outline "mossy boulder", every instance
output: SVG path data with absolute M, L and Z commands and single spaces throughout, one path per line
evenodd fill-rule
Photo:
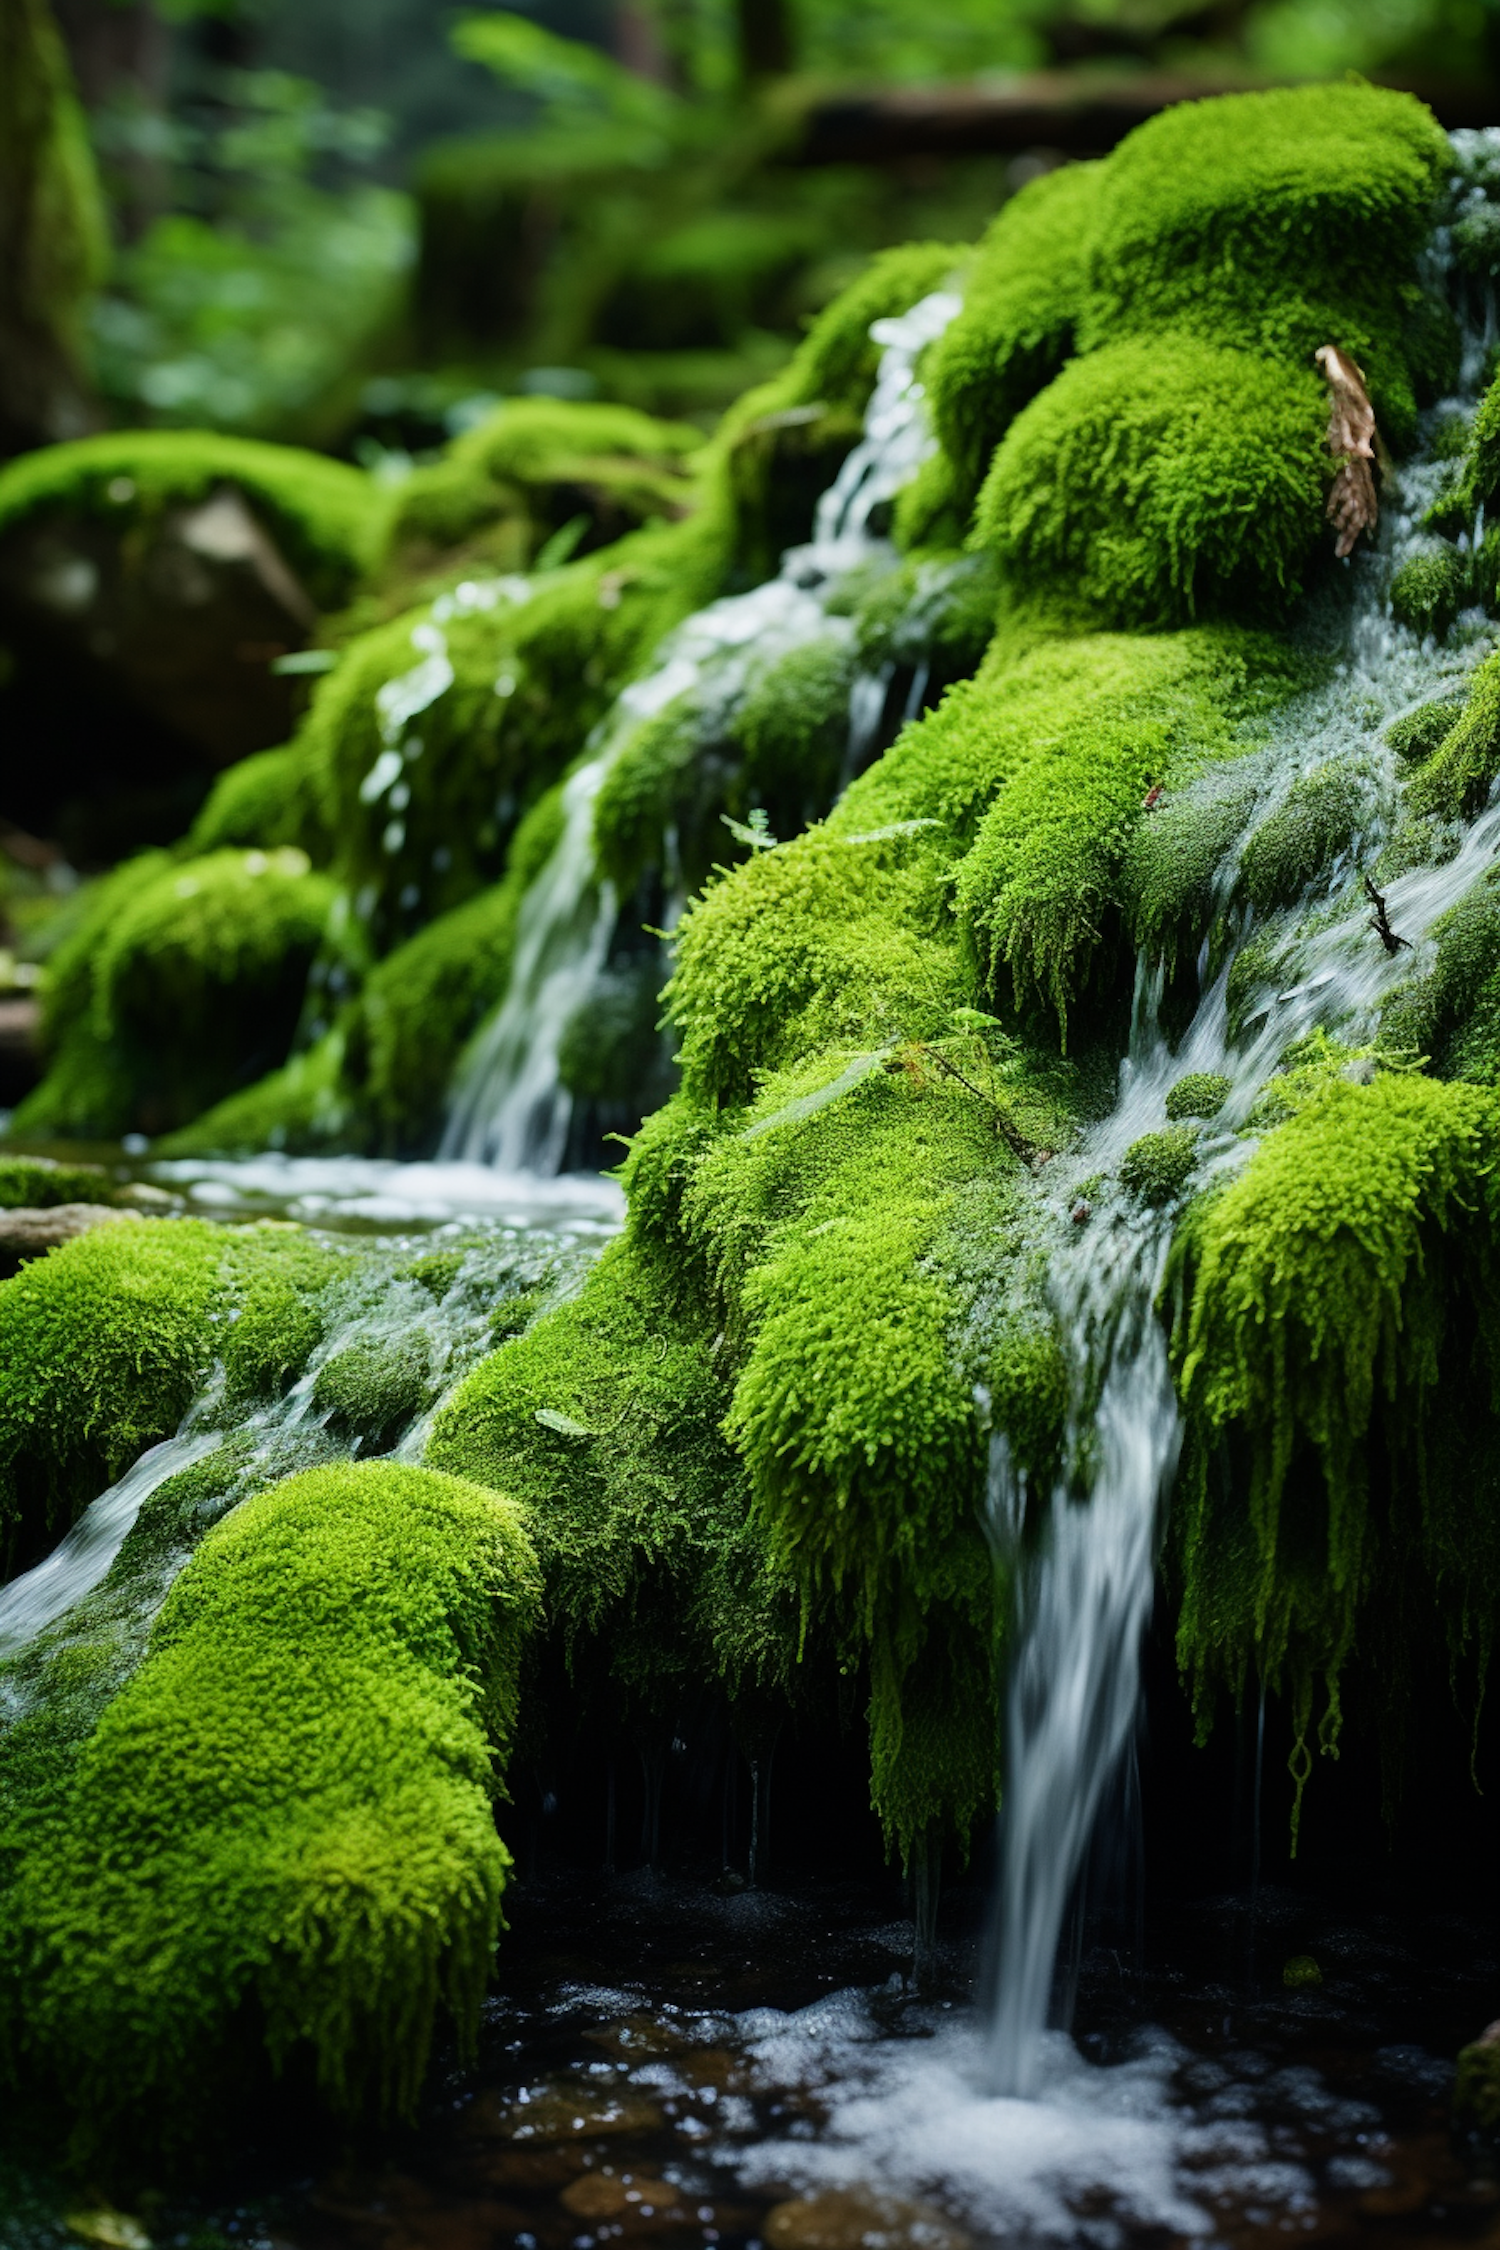
M 335 2110 L 411 2114 L 440 2014 L 471 2048 L 496 1941 L 508 1859 L 491 1808 L 514 1726 L 520 1649 L 536 1617 L 537 1571 L 518 1508 L 496 1495 L 426 1469 L 373 1463 L 311 1470 L 248 1501 L 209 1534 L 168 1595 L 140 1670 L 104 1712 L 51 1818 L 42 1820 L 0 1903 L 0 1978 L 27 2003 L 11 2020 L 2 2068 L 54 2089 L 81 2118 L 90 2147 L 185 2155 L 211 2120 L 211 2106 L 268 2073 L 298 2067 Z
M 294 682 L 273 673 L 273 659 L 304 645 L 323 610 L 341 607 L 373 560 L 385 503 L 370 479 L 345 464 L 294 449 L 204 432 L 115 432 L 31 453 L 0 471 L 0 615 L 44 663 L 93 678 L 101 692 L 128 705 L 188 747 L 209 771 L 286 738 L 296 710 Z

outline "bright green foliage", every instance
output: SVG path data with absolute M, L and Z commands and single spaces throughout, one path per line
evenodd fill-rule
M 1169 1119 L 1177 1121 L 1195 1118 L 1209 1119 L 1217 1115 L 1222 1108 L 1231 1090 L 1230 1079 L 1218 1073 L 1197 1072 L 1186 1074 L 1175 1082 L 1168 1092 L 1165 1105 Z
M 1465 560 L 1454 547 L 1446 546 L 1413 556 L 1396 573 L 1391 582 L 1390 600 L 1393 616 L 1416 632 L 1444 638 L 1458 615 L 1470 598 L 1470 574 Z
M 1122 1185 L 1142 1202 L 1152 1206 L 1166 1205 L 1180 1196 L 1195 1167 L 1197 1152 L 1197 1134 L 1192 1126 L 1180 1123 L 1139 1137 L 1125 1152 L 1118 1169 Z
M 1121 894 L 1131 943 L 1172 968 L 1195 957 L 1221 903 L 1220 887 L 1226 862 L 1242 834 L 1253 805 L 1251 794 L 1214 774 L 1200 788 L 1158 804 L 1148 819 L 1136 823 L 1126 848 L 1121 875 Z
M 1218 614 L 1249 622 L 1282 616 L 1299 591 L 1324 523 L 1326 397 L 1314 371 L 1206 341 L 1180 328 L 1119 340 L 1075 361 L 1015 419 L 994 458 L 976 509 L 974 540 L 996 554 L 1017 595 L 1105 625 L 1158 628 Z
M 334 1146 L 357 1149 L 369 1135 L 342 1070 L 347 1041 L 342 1028 L 335 1028 L 253 1085 L 214 1104 L 186 1126 L 161 1137 L 155 1151 L 165 1157 L 206 1154 L 233 1155 L 267 1150 L 309 1152 Z
M 692 1683 L 719 1676 L 734 1690 L 787 1697 L 796 1642 L 796 1608 L 747 1537 L 745 1477 L 721 1433 L 729 1387 L 702 1321 L 689 1319 L 660 1272 L 627 1243 L 605 1252 L 581 1295 L 480 1365 L 438 1416 L 425 1457 L 430 1464 L 505 1490 L 525 1502 L 544 1575 L 548 1613 L 581 1688 L 614 1686 L 601 1711 L 614 1719 L 656 1712 Z
M 1294 903 L 1306 889 L 1327 873 L 1337 858 L 1351 849 L 1369 813 L 1368 794 L 1358 767 L 1333 763 L 1295 780 L 1283 802 L 1248 838 L 1241 860 L 1241 876 L 1247 896 L 1261 914 Z
M 528 569 L 549 540 L 570 541 L 569 553 L 601 546 L 652 518 L 673 519 L 685 513 L 695 496 L 683 464 L 703 443 L 695 427 L 658 422 L 625 406 L 581 404 L 540 398 L 509 401 L 450 445 L 441 461 L 419 469 L 399 488 L 389 528 L 390 558 L 406 569 L 443 558 L 508 570 Z
M 40 1157 L 0 1156 L 0 1209 L 53 1207 L 76 1202 L 103 1204 L 115 1201 L 115 1186 L 108 1173 L 95 1166 L 66 1164 Z
M 1393 993 L 1382 1011 L 1381 1036 L 1384 1045 L 1430 1059 L 1438 1075 L 1495 1083 L 1500 1062 L 1500 888 L 1489 877 L 1475 886 L 1436 926 L 1437 957 L 1428 976 Z
M 337 1255 L 278 1227 L 228 1230 L 199 1221 L 135 1220 L 86 1233 L 0 1285 L 0 1361 L 7 1373 L 0 1404 L 0 1537 L 8 1554 L 73 1516 L 147 1448 L 172 1434 L 218 1358 L 223 1358 L 231 1390 L 242 1398 L 276 1391 L 321 1334 L 321 1318 L 309 1296 L 337 1269 Z
M 1478 811 L 1500 766 L 1500 657 L 1492 656 L 1475 672 L 1467 705 L 1445 737 L 1407 786 L 1407 799 L 1415 812 L 1455 816 Z
M 952 468 L 960 513 L 966 516 L 981 485 L 993 451 L 1017 414 L 1058 372 L 1073 350 L 1087 284 L 1088 254 L 1110 173 L 1104 165 L 1065 166 L 1028 184 L 1005 205 L 982 239 L 967 277 L 962 310 L 932 352 L 927 374 L 934 424 Z
M 1098 199 L 1083 348 L 1177 327 L 1294 368 L 1308 368 L 1318 346 L 1335 341 L 1363 365 L 1382 428 L 1400 444 L 1411 432 L 1414 375 L 1407 356 L 1419 328 L 1414 268 L 1451 158 L 1445 137 L 1426 108 L 1411 97 L 1356 83 L 1305 86 L 1175 105 L 1129 135 L 1110 160 Z
M 1230 1185 L 1192 1207 L 1175 1250 L 1180 1298 L 1174 1345 L 1193 1441 L 1172 1520 L 1182 1594 L 1178 1648 L 1205 1723 L 1216 1684 L 1240 1693 L 1250 1669 L 1291 1689 L 1298 1733 L 1293 1772 L 1307 1779 L 1305 1740 L 1316 1678 L 1325 1680 L 1330 1701 L 1320 1734 L 1326 1749 L 1337 1741 L 1339 1680 L 1366 1600 L 1406 1572 L 1409 1549 L 1437 1578 L 1456 1645 L 1476 1631 L 1487 1648 L 1493 1587 L 1474 1562 L 1495 1543 L 1481 1426 L 1500 1374 L 1500 1273 L 1495 1260 L 1500 1113 L 1492 1092 L 1386 1073 L 1363 1085 L 1314 1067 L 1304 1074 L 1305 1096 Z M 1447 1457 L 1424 1479 L 1426 1449 L 1444 1443 L 1438 1404 L 1444 1382 L 1473 1405 L 1461 1412 L 1481 1474 Z M 1213 1456 L 1227 1438 L 1245 1481 L 1231 1486 Z
M 428 1470 L 375 1463 L 314 1469 L 249 1500 L 210 1534 L 171 1591 L 140 1671 L 107 1710 L 78 1763 L 60 1818 L 35 1839 L 5 1909 L 4 1969 L 27 1990 L 24 2030 L 9 2069 L 44 2076 L 77 2105 L 93 2137 L 190 2144 L 211 2101 L 235 2081 L 247 2003 L 273 2070 L 308 2051 L 320 2093 L 339 2110 L 412 2111 L 441 2008 L 471 2045 L 497 1933 L 507 1861 L 489 1805 L 515 1722 L 519 1650 L 536 1612 L 537 1570 L 518 1510 L 504 1499 Z
M 1462 491 L 1462 498 L 1466 512 L 1471 514 L 1479 506 L 1488 507 L 1500 491 L 1500 380 L 1494 380 L 1487 389 L 1476 416 Z
M 331 609 L 346 600 L 372 559 L 386 505 L 378 489 L 366 475 L 323 455 L 215 433 L 135 430 L 90 437 L 28 454 L 0 470 L 0 537 L 21 521 L 56 509 L 99 518 L 125 532 L 158 519 L 168 509 L 202 501 L 222 484 L 236 485 L 264 519 L 285 558 L 317 605 Z
M 311 871 L 305 852 L 286 846 L 273 852 L 225 850 L 176 864 L 149 855 L 102 886 L 101 911 L 58 957 L 45 992 L 45 1035 L 58 1054 L 58 1065 L 17 1114 L 19 1129 L 102 1136 L 134 1129 L 160 1131 L 183 1124 L 228 1092 L 284 1060 L 297 1028 L 314 960 L 326 948 L 333 956 L 350 951 L 353 936 L 332 881 Z

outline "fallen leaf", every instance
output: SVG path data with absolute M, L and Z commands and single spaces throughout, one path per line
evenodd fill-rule
M 1345 559 L 1353 550 L 1362 531 L 1375 532 L 1379 520 L 1373 469 L 1377 425 L 1360 366 L 1334 345 L 1324 345 L 1314 354 L 1329 386 L 1328 448 L 1339 464 L 1327 502 L 1326 514 L 1336 533 L 1336 555 Z

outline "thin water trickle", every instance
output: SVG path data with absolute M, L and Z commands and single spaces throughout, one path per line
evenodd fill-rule
M 643 721 L 688 697 L 706 714 L 727 714 L 756 672 L 811 640 L 852 640 L 850 620 L 830 613 L 830 597 L 848 575 L 877 561 L 895 567 L 895 550 L 870 528 L 877 512 L 905 486 L 933 448 L 915 368 L 921 353 L 957 314 L 959 298 L 936 291 L 900 317 L 874 322 L 870 334 L 883 351 L 861 438 L 818 503 L 812 542 L 788 551 L 777 576 L 747 594 L 720 599 L 688 619 L 667 638 L 650 673 L 625 689 L 565 789 L 563 835 L 523 903 L 515 961 L 506 998 L 473 1045 L 454 1089 L 439 1158 L 488 1165 L 514 1173 L 555 1174 L 565 1159 L 573 1104 L 558 1072 L 567 1027 L 604 966 L 617 920 L 617 901 L 594 867 L 593 810 L 604 779 Z M 885 682 L 858 675 L 852 690 L 848 779 L 872 746 L 884 706 Z

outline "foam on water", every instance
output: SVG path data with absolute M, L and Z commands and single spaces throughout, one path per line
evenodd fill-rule
M 517 1232 L 546 1231 L 583 1239 L 608 1237 L 624 1222 L 624 1196 L 617 1182 L 602 1175 L 511 1173 L 472 1161 L 413 1162 L 348 1156 L 296 1157 L 269 1152 L 250 1158 L 165 1160 L 150 1166 L 150 1178 L 187 1196 L 193 1204 L 219 1217 L 284 1216 L 322 1227 L 382 1231 L 469 1224 L 498 1225 Z

